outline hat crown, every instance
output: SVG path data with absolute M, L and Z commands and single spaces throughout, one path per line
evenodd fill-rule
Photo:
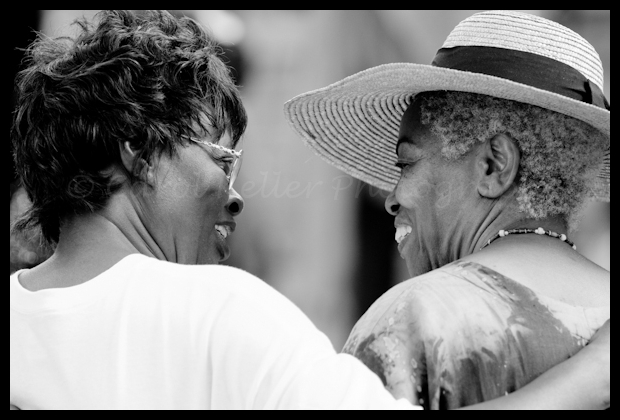
M 445 41 L 442 48 L 450 48 L 462 46 L 478 46 L 510 49 L 535 54 L 556 60 L 574 68 L 603 91 L 604 86 L 603 69 L 602 63 L 598 54 L 592 45 L 577 33 L 557 23 L 535 15 L 525 13 L 509 11 L 488 11 L 475 14 L 462 21 L 454 28 Z

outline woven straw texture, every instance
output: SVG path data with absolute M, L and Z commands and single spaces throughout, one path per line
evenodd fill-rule
M 499 12 L 487 12 L 475 15 L 463 21 L 456 26 L 443 44 L 442 48 L 449 48 L 457 46 L 483 46 L 509 49 L 541 55 L 559 61 L 576 69 L 589 80 L 594 83 L 603 91 L 603 67 L 599 56 L 593 46 L 575 32 L 555 22 L 530 14 L 506 11 Z
M 285 115 L 291 126 L 311 149 L 326 161 L 348 174 L 381 189 L 391 191 L 398 182 L 400 171 L 396 166 L 396 146 L 401 118 L 408 106 L 412 96 L 422 91 L 449 90 L 479 93 L 536 105 L 583 120 L 606 135 L 610 136 L 610 111 L 557 94 L 493 76 L 412 63 L 392 63 L 365 70 L 326 87 L 299 95 L 287 102 L 284 107 Z M 577 34 L 553 22 L 535 16 L 514 12 L 481 12 L 459 23 L 447 39 L 443 47 L 468 45 L 487 46 L 516 49 L 549 57 L 570 65 L 603 89 L 603 71 L 599 56 L 590 45 Z M 600 168 L 593 194 L 595 199 L 609 201 L 609 173 L 610 157 L 608 151 Z M 522 37 L 517 42 L 516 32 Z

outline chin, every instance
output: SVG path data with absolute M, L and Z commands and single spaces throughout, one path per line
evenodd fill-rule
M 202 253 L 197 256 L 196 263 L 198 265 L 216 265 L 228 258 L 223 256 L 215 250 L 211 250 L 211 252 Z
M 197 261 L 196 265 L 219 265 L 220 261 L 215 260 L 211 259 L 203 259 L 205 260 L 201 260 Z
M 214 260 L 213 264 L 219 264 L 219 263 L 227 260 L 230 256 L 230 251 L 227 249 L 223 251 L 218 249 L 218 252 L 216 252 L 216 258 L 214 258 Z
M 411 278 L 419 276 L 428 272 L 432 270 L 432 266 L 431 268 L 430 265 L 426 264 L 421 264 L 417 261 L 410 260 L 406 260 L 406 264 L 410 277 Z
M 217 265 L 224 261 L 228 259 L 228 256 L 222 256 L 218 255 L 209 259 L 205 264 Z

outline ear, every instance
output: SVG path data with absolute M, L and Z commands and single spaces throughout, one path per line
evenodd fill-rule
M 138 151 L 133 148 L 132 147 L 129 141 L 125 141 L 119 144 L 121 161 L 124 168 L 127 172 L 136 176 L 145 181 L 148 181 L 153 172 L 152 167 L 146 160 L 138 157 Z M 140 161 L 136 162 L 137 158 Z
M 481 151 L 477 157 L 477 166 L 479 173 L 478 191 L 481 196 L 493 199 L 498 198 L 508 191 L 513 184 L 516 178 L 520 161 L 520 152 L 512 138 L 507 135 L 502 133 L 486 140 L 482 146 Z

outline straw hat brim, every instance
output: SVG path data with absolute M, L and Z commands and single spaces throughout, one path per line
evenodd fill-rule
M 298 95 L 284 104 L 285 115 L 291 126 L 311 149 L 330 164 L 350 175 L 380 189 L 391 191 L 396 186 L 401 172 L 395 165 L 397 157 L 396 152 L 400 121 L 410 102 L 411 97 L 419 92 L 443 90 L 470 92 L 527 103 L 555 111 L 584 121 L 608 136 L 610 135 L 610 112 L 605 109 L 551 92 L 494 76 L 413 63 L 391 63 L 364 70 L 326 87 Z M 593 195 L 596 200 L 609 201 L 609 149 L 601 165 Z

